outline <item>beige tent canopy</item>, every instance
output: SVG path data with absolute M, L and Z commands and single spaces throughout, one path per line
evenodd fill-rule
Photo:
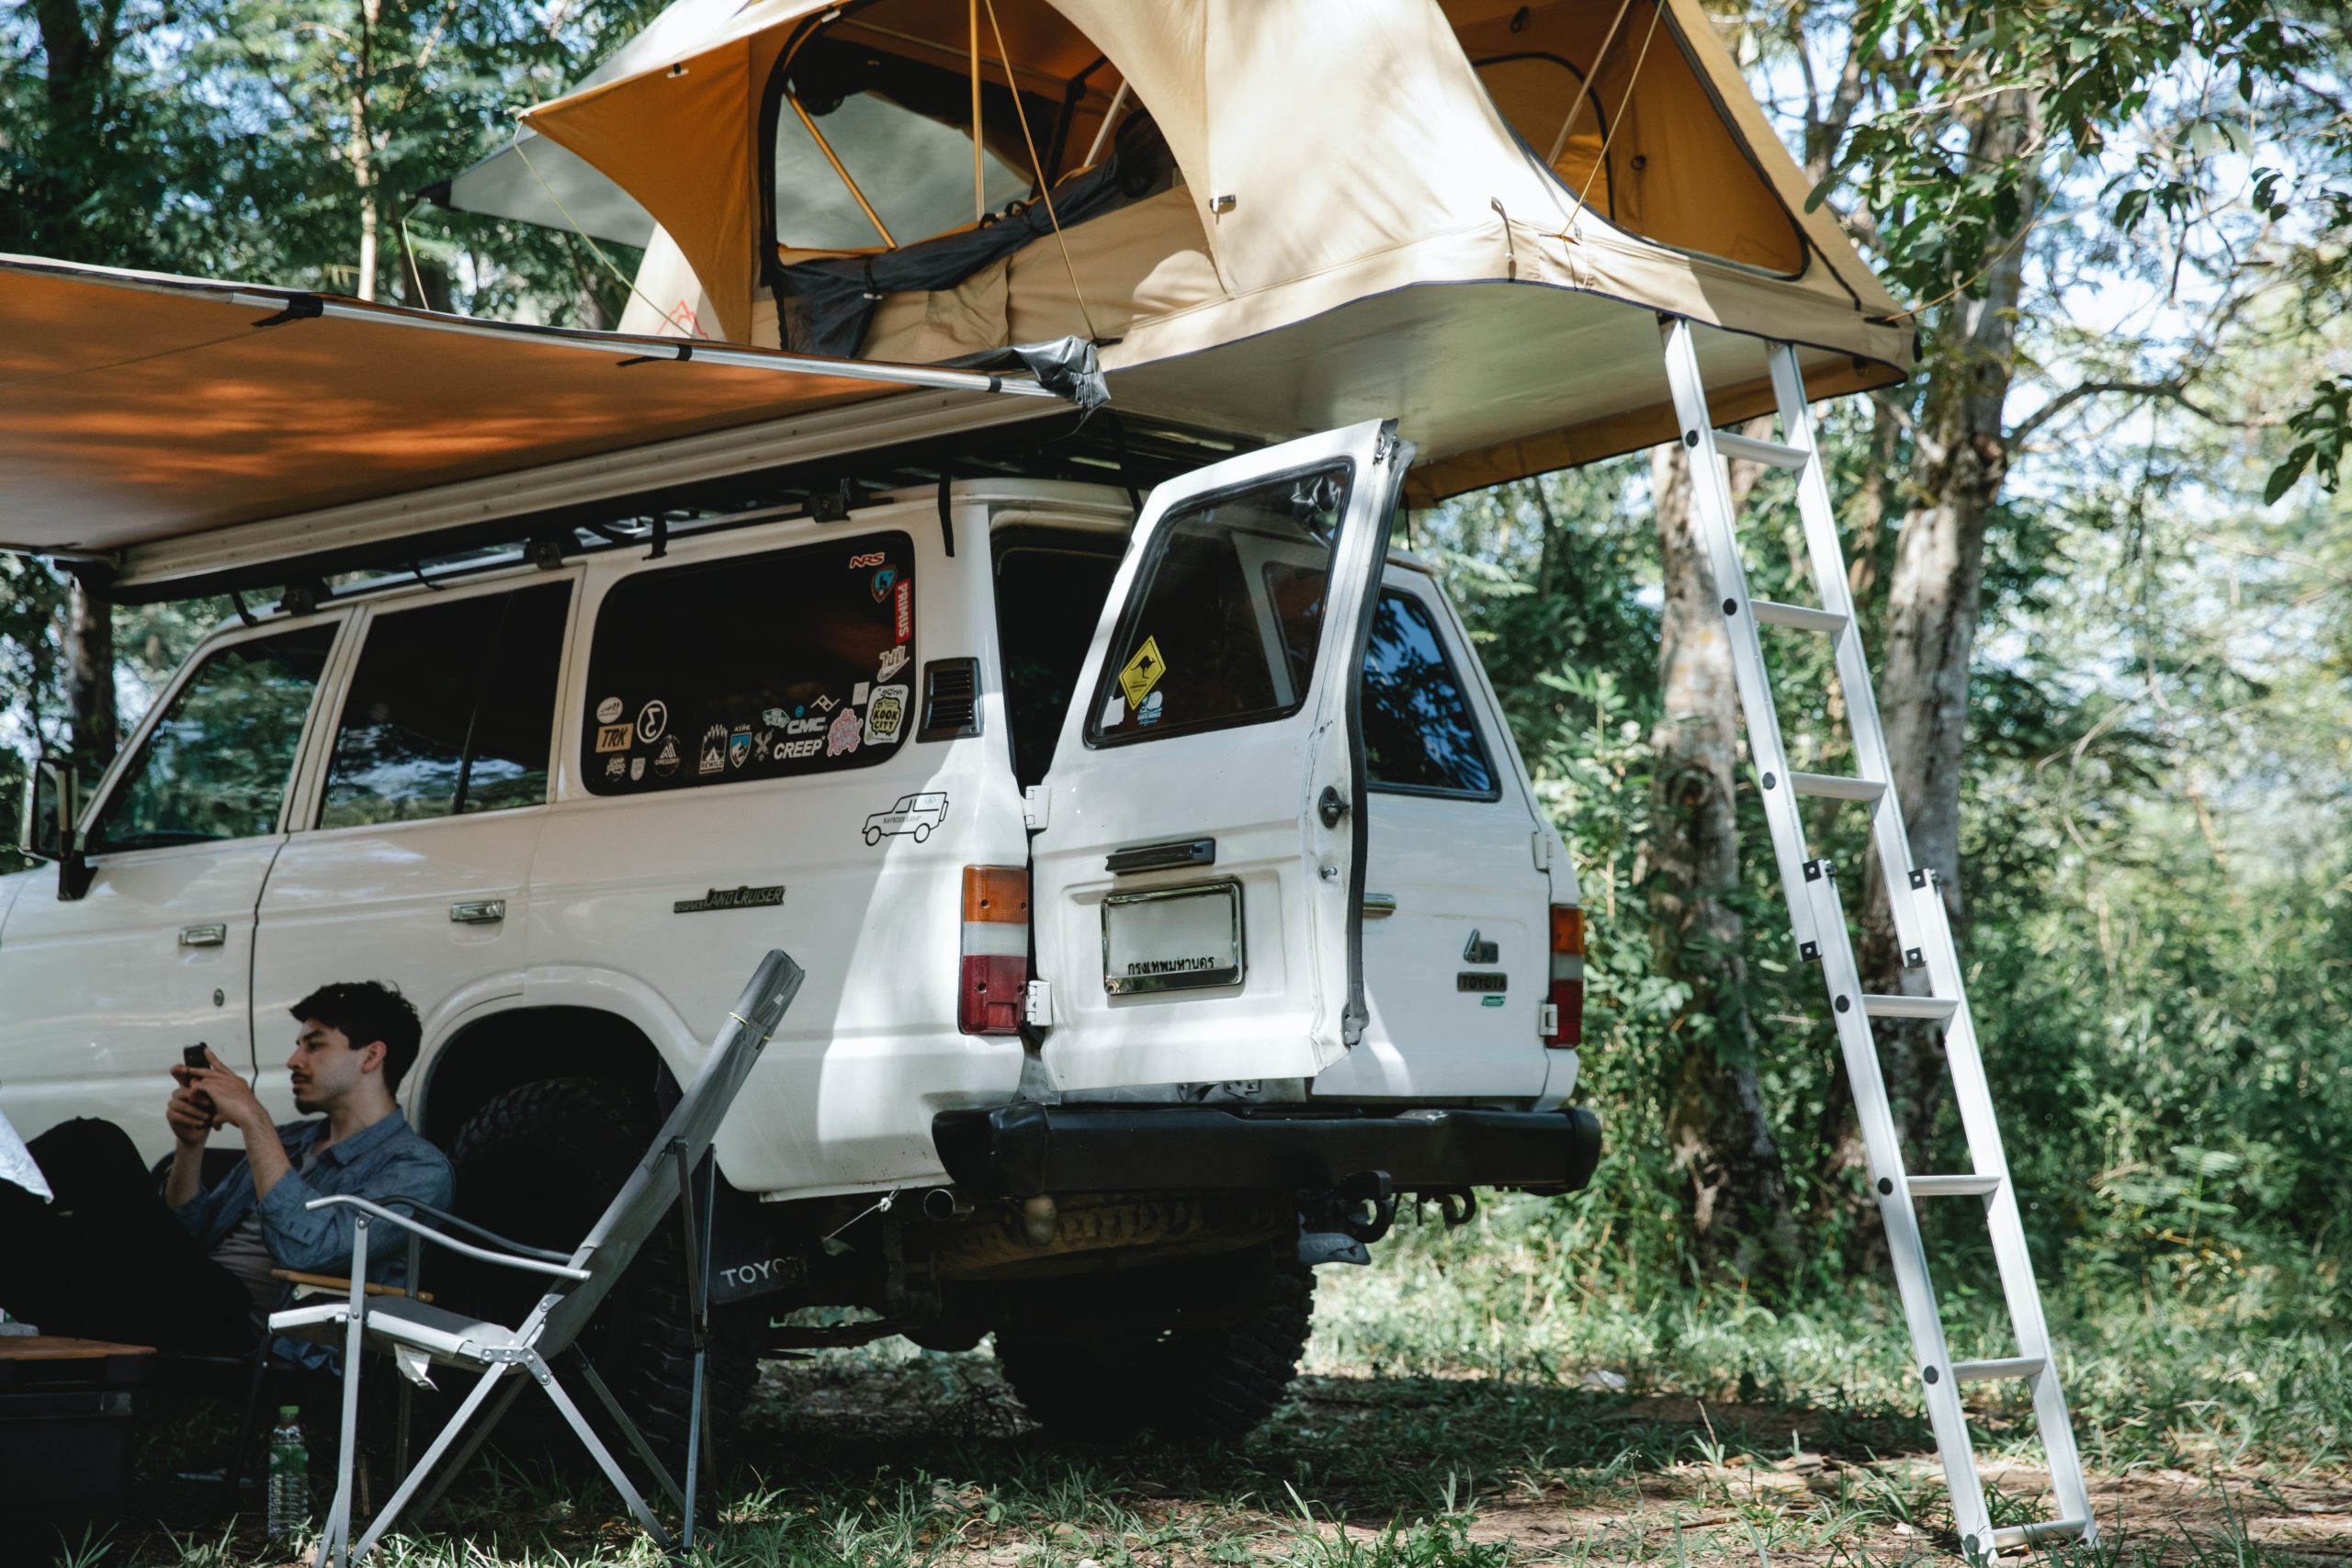
M 850 352 L 925 363 L 1068 333 L 1095 339 L 1121 407 L 1274 435 L 1395 412 L 1428 456 L 1421 492 L 1438 495 L 1627 450 L 1673 434 L 1653 317 L 1663 311 L 1747 335 L 1702 334 L 1711 404 L 1726 420 L 1770 409 L 1757 337 L 1800 343 L 1815 397 L 1888 383 L 1911 365 L 1913 326 L 1809 192 L 1696 0 L 753 0 L 731 8 L 698 0 L 695 17 L 595 83 L 525 115 L 527 130 L 599 170 L 657 221 L 701 288 L 650 303 L 707 335 L 799 349 L 812 282 L 849 293 Z M 1133 162 L 1104 196 L 1106 164 Z M 1046 215 L 1039 186 L 1072 210 Z

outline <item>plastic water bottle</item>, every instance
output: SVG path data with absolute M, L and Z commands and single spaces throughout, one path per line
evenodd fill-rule
M 281 1406 L 278 1423 L 270 1436 L 267 1491 L 267 1534 L 272 1540 L 289 1538 L 309 1522 L 310 1513 L 307 1448 L 299 1423 L 299 1406 Z

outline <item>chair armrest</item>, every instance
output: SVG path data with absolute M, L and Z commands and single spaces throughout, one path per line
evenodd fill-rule
M 350 1281 L 347 1278 L 327 1276 L 281 1269 L 272 1269 L 269 1277 L 291 1285 L 316 1288 L 343 1292 L 348 1292 Z M 398 1287 L 368 1282 L 363 1289 L 370 1296 L 413 1298 L 430 1304 L 435 1299 L 430 1292 L 413 1292 Z
M 390 1223 L 439 1246 L 481 1261 L 578 1282 L 591 1278 L 587 1270 L 497 1252 L 450 1237 L 406 1216 L 392 1212 L 373 1201 L 349 1194 L 334 1194 L 310 1200 L 304 1206 L 311 1211 L 338 1206 L 355 1207 L 370 1217 Z
M 519 1257 L 531 1258 L 556 1264 L 569 1264 L 570 1254 L 519 1244 L 420 1200 L 405 1196 L 390 1196 L 375 1201 L 383 1204 L 399 1203 L 434 1221 L 438 1227 L 469 1235 L 476 1240 Z

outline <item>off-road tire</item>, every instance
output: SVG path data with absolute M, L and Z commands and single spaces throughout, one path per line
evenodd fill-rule
M 468 1119 L 450 1146 L 459 1215 L 515 1241 L 566 1251 L 577 1244 L 648 1148 L 659 1122 L 651 1101 L 601 1079 L 562 1077 L 526 1083 L 496 1095 Z M 593 1316 L 580 1347 L 674 1474 L 684 1449 L 691 1394 L 693 1343 L 685 1291 L 681 1226 L 673 1214 L 659 1226 Z M 713 1431 L 723 1450 L 736 1431 L 756 1381 L 760 1323 L 754 1317 L 721 1312 L 713 1315 L 704 1377 Z M 536 1275 L 451 1263 L 437 1269 L 462 1310 L 481 1309 L 491 1321 L 518 1322 L 541 1292 Z M 564 1377 L 577 1403 L 601 1424 L 602 1407 L 580 1379 Z M 508 1421 L 547 1403 L 526 1396 Z M 526 1431 L 546 1429 L 526 1420 Z
M 1263 1282 L 1264 1303 L 1251 1316 L 1216 1327 L 1138 1329 L 1076 1339 L 1058 1330 L 997 1329 L 993 1345 L 1001 1371 L 1028 1412 L 1054 1435 L 1081 1443 L 1121 1442 L 1149 1433 L 1178 1444 L 1238 1440 L 1265 1421 L 1285 1398 L 1311 1330 L 1314 1279 L 1304 1267 L 1280 1267 Z

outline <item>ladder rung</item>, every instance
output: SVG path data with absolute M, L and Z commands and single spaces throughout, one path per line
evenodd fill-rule
M 1906 1185 L 1911 1195 L 1915 1197 L 1972 1196 L 1987 1196 L 1998 1191 L 2001 1178 L 1995 1176 L 1969 1175 L 1922 1175 L 1906 1178 Z
M 1803 468 L 1812 455 L 1808 450 L 1775 442 L 1753 438 L 1718 430 L 1713 438 L 1717 453 L 1727 458 L 1752 461 L 1789 469 Z
M 1791 785 L 1798 795 L 1870 803 L 1874 803 L 1884 795 L 1887 787 L 1884 783 L 1848 776 L 1792 772 L 1790 778 Z
M 1958 1382 L 2030 1378 L 2037 1376 L 2047 1367 L 2046 1357 L 2018 1357 L 2014 1358 L 1954 1362 L 1952 1368 L 1953 1376 Z
M 1843 615 L 1817 608 L 1758 599 L 1750 602 L 1757 619 L 1763 624 L 1785 626 L 1830 635 L 1845 631 L 1849 619 Z
M 1996 1527 L 1991 1531 L 1995 1550 L 2035 1545 L 2049 1540 L 2081 1537 L 2087 1530 L 2089 1520 L 2082 1518 L 2063 1518 L 2009 1527 Z
M 1957 1010 L 1957 998 L 1894 994 L 1865 994 L 1862 998 L 1865 1014 L 1874 1017 L 1942 1021 L 1950 1018 Z

